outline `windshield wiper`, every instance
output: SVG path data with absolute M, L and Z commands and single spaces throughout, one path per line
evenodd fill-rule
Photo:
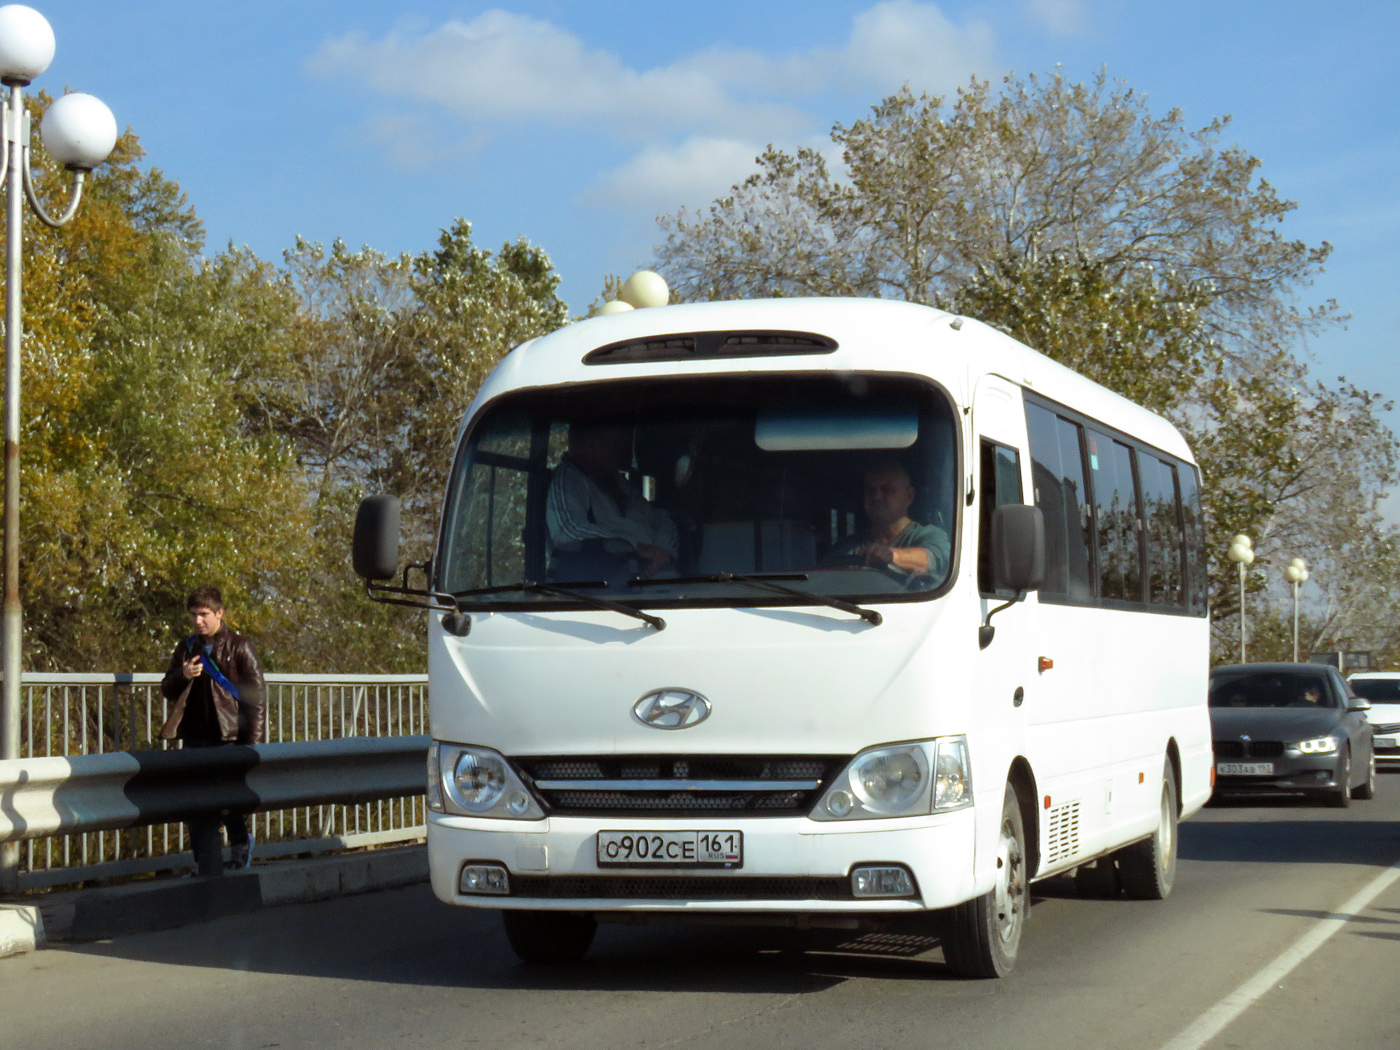
M 454 592 L 453 597 L 459 599 L 477 596 L 507 593 L 514 591 L 524 591 L 574 600 L 598 608 L 613 611 L 645 622 L 657 631 L 665 630 L 666 623 L 663 618 L 649 614 L 626 604 L 585 594 L 575 590 L 532 581 L 523 581 L 512 584 Z M 586 587 L 606 587 L 606 583 L 602 581 L 586 581 L 575 585 Z
M 747 584 L 771 592 L 818 602 L 829 607 L 853 614 L 875 626 L 881 625 L 883 618 L 881 613 L 826 595 L 783 585 L 776 580 L 808 580 L 807 573 L 786 573 L 740 574 L 721 572 L 690 577 L 670 578 L 634 578 L 628 581 L 628 585 L 638 587 L 701 583 L 724 583 L 735 582 Z

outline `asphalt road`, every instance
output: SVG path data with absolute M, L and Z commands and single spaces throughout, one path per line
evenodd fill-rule
M 1382 775 L 1377 799 L 1337 811 L 1302 802 L 1212 806 L 1182 827 L 1182 857 L 1174 894 L 1165 902 L 1080 899 L 1065 881 L 1039 884 L 1018 970 L 1002 981 L 960 981 L 945 970 L 936 942 L 918 934 L 810 941 L 798 952 L 784 935 L 726 928 L 604 926 L 585 965 L 565 970 L 534 970 L 515 961 L 495 915 L 449 908 L 436 902 L 426 886 L 292 907 L 105 943 L 64 947 L 0 961 L 0 1043 L 29 1050 L 336 1048 L 683 1048 L 698 1050 L 922 1047 L 1153 1050 L 1195 1050 L 1177 1037 L 1312 931 L 1328 928 L 1328 916 L 1400 860 L 1400 774 Z M 1266 975 L 1242 1011 L 1205 1046 L 1257 1050 L 1330 1046 L 1372 1050 L 1400 1048 L 1400 881 L 1393 882 L 1331 937 L 1279 981 Z

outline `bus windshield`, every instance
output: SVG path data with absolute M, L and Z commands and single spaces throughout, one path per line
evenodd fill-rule
M 756 575 L 801 591 L 866 600 L 930 596 L 950 578 L 959 482 L 957 426 L 949 399 L 931 384 L 907 376 L 800 374 L 618 380 L 512 393 L 491 404 L 468 433 L 454 467 L 437 564 L 437 584 L 472 607 L 570 603 L 566 595 L 520 585 L 544 584 L 646 605 L 793 603 L 733 576 Z

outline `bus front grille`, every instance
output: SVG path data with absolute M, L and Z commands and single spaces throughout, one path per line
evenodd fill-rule
M 642 756 L 555 756 L 514 758 L 516 768 L 551 813 L 562 815 L 630 815 L 663 816 L 723 814 L 761 816 L 789 816 L 807 813 L 848 759 L 841 756 L 780 756 L 646 755 Z

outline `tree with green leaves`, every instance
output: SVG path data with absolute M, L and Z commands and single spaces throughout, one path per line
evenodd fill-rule
M 142 148 L 129 131 L 90 181 L 84 206 L 71 224 L 57 231 L 32 222 L 25 232 L 27 277 L 22 452 L 22 596 L 26 617 L 26 665 L 39 669 L 122 670 L 145 665 L 168 645 L 190 586 L 208 580 L 222 584 L 240 615 L 240 626 L 256 633 L 274 623 L 283 596 L 297 586 L 297 554 L 287 537 L 306 521 L 306 502 L 290 443 L 263 424 L 250 379 L 277 365 L 297 306 L 284 279 L 245 251 L 230 249 L 211 258 L 202 257 L 202 229 L 180 188 L 155 169 L 141 167 Z M 39 194 L 56 198 L 63 183 L 36 144 Z
M 421 616 L 369 603 L 348 568 L 349 536 L 357 501 L 368 492 L 391 492 L 404 500 L 405 559 L 419 563 L 429 556 L 460 420 L 486 376 L 512 347 L 568 323 L 567 308 L 556 292 L 559 281 L 545 252 L 522 241 L 506 243 L 496 254 L 472 244 L 470 224 L 460 219 L 441 232 L 436 249 L 416 256 L 389 257 L 368 248 L 353 253 L 341 241 L 325 247 L 301 241 L 286 256 L 286 272 L 301 304 L 290 374 L 270 374 L 264 391 L 275 429 L 297 448 L 312 501 L 312 526 L 305 540 L 310 584 L 302 618 L 319 626 L 303 633 L 296 649 L 309 665 L 355 671 L 418 670 L 423 666 Z
M 998 88 L 977 79 L 950 100 L 902 91 L 876 104 L 869 117 L 831 131 L 839 165 L 818 149 L 765 150 L 754 173 L 699 214 L 682 210 L 659 220 L 664 237 L 654 261 L 683 300 L 804 295 L 891 296 L 982 319 L 1132 399 L 1165 414 L 1186 432 L 1203 467 L 1217 618 L 1232 616 L 1237 604 L 1223 553 L 1227 536 L 1240 530 L 1262 538 L 1313 515 L 1324 490 L 1313 482 L 1349 453 L 1335 423 L 1343 418 L 1370 442 L 1359 468 L 1330 476 L 1366 514 L 1349 519 L 1351 543 L 1383 549 L 1389 533 L 1371 510 L 1394 474 L 1396 439 L 1379 421 L 1375 396 L 1342 383 L 1334 387 L 1310 381 L 1300 350 L 1307 337 L 1338 320 L 1335 303 L 1298 304 L 1331 250 L 1286 236 L 1282 225 L 1294 207 L 1260 176 L 1261 161 L 1240 147 L 1222 145 L 1228 117 L 1192 130 L 1178 110 L 1155 115 L 1141 95 L 1100 75 L 1085 85 L 1055 75 L 1006 78 Z

